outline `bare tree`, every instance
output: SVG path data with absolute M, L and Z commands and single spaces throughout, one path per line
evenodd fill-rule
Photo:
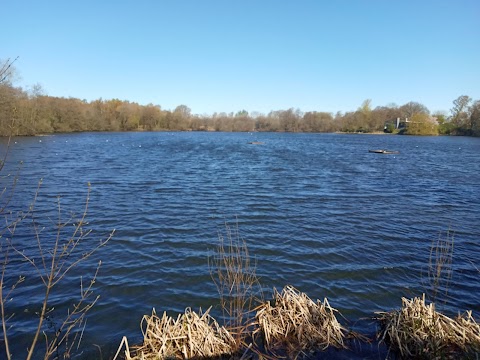
M 476 100 L 470 107 L 469 111 L 470 115 L 470 128 L 474 136 L 480 136 L 480 100 Z
M 0 60 L 0 85 L 3 84 L 10 84 L 11 81 L 13 77 L 15 70 L 14 66 L 13 65 L 19 57 L 17 56 L 16 58 L 12 60 L 9 58 L 6 60 Z
M 424 105 L 420 103 L 411 101 L 401 106 L 399 109 L 400 112 L 402 117 L 408 118 L 412 118 L 414 115 L 419 114 L 424 114 L 429 115 L 430 113 L 427 107 Z
M 469 105 L 473 99 L 466 95 L 462 95 L 453 101 L 454 106 L 451 110 L 451 122 L 459 127 L 466 126 L 468 125 L 469 113 Z

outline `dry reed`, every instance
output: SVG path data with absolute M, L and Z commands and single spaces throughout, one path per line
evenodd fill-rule
M 201 309 L 198 314 L 187 307 L 184 314 L 179 314 L 176 319 L 169 316 L 164 312 L 162 317 L 158 317 L 154 308 L 151 316 L 145 315 L 142 320 L 143 344 L 132 348 L 133 357 L 130 353 L 126 339 L 121 342 L 126 344 L 125 356 L 127 360 L 152 359 L 180 359 L 203 358 L 219 357 L 223 355 L 232 353 L 234 338 L 224 327 L 219 325 L 213 317 L 209 315 L 210 308 L 202 314 Z
M 453 275 L 453 269 L 452 265 L 454 246 L 454 233 L 450 230 L 448 230 L 444 233 L 440 233 L 437 240 L 432 242 L 430 253 L 428 269 L 428 277 L 430 285 L 430 299 L 434 302 L 438 302 L 437 295 L 442 295 L 446 298 L 448 295 L 448 287 Z
M 209 259 L 209 264 L 211 275 L 219 293 L 223 316 L 229 327 L 242 327 L 244 323 L 249 321 L 248 314 L 252 308 L 252 306 L 255 296 L 262 298 L 261 287 L 259 280 L 256 274 L 256 264 L 251 262 L 251 258 L 246 243 L 239 235 L 238 226 L 232 229 L 228 224 L 225 224 L 226 232 L 226 236 L 219 232 L 219 243 L 213 257 Z
M 480 326 L 472 316 L 471 311 L 467 311 L 463 316 L 459 315 L 453 319 L 435 311 L 435 303 L 425 305 L 425 295 L 421 298 L 407 299 L 402 297 L 402 309 L 395 311 L 378 313 L 381 327 L 378 337 L 381 342 L 385 341 L 390 345 L 390 349 L 402 358 L 446 359 L 462 357 L 467 358 L 476 354 L 480 353 Z
M 260 302 L 263 298 L 262 288 L 256 273 L 256 263 L 251 261 L 252 260 L 248 250 L 246 242 L 241 238 L 238 230 L 238 226 L 232 227 L 225 223 L 226 236 L 219 232 L 219 244 L 216 249 L 213 257 L 209 258 L 209 266 L 212 279 L 216 286 L 219 294 L 220 304 L 223 316 L 223 322 L 225 326 L 235 338 L 235 351 L 239 351 L 243 348 L 249 347 L 245 340 L 249 334 L 254 319 L 254 303 Z
M 274 354 L 278 351 L 287 351 L 289 358 L 296 357 L 291 354 L 299 353 L 305 350 L 314 350 L 318 349 L 325 350 L 330 346 L 338 348 L 346 348 L 344 341 L 345 329 L 340 325 L 335 316 L 336 310 L 329 305 L 328 300 L 314 302 L 304 293 L 300 292 L 291 286 L 286 286 L 279 294 L 274 288 L 274 306 L 266 302 L 257 308 L 256 319 L 258 326 L 253 335 L 260 333 L 263 337 L 265 348 Z

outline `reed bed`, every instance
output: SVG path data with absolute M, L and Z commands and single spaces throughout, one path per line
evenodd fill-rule
M 263 337 L 264 345 L 266 349 L 274 354 L 278 351 L 287 351 L 289 358 L 296 357 L 291 355 L 306 350 L 325 350 L 330 346 L 337 348 L 346 348 L 344 341 L 345 329 L 340 325 L 335 316 L 336 310 L 329 305 L 328 300 L 314 302 L 305 294 L 290 286 L 286 286 L 280 294 L 274 288 L 274 306 L 266 302 L 257 308 L 256 317 L 258 328 L 254 331 L 254 335 L 260 333 Z
M 480 326 L 472 316 L 472 312 L 468 311 L 463 315 L 459 315 L 453 319 L 435 311 L 435 303 L 425 304 L 425 294 L 422 298 L 418 297 L 411 299 L 402 298 L 402 309 L 394 311 L 378 313 L 381 327 L 378 338 L 390 345 L 390 349 L 402 358 L 441 359 L 466 358 L 475 358 L 480 352 Z
M 194 312 L 188 307 L 183 314 L 179 314 L 176 319 L 169 316 L 164 312 L 162 317 L 158 317 L 154 308 L 151 316 L 145 315 L 142 320 L 143 344 L 134 348 L 131 355 L 126 343 L 127 348 L 125 352 L 127 360 L 172 359 L 213 358 L 232 353 L 234 343 L 234 339 L 230 333 L 223 327 L 219 325 L 213 317 L 209 315 L 210 308 L 203 314 L 200 309 L 199 313 Z

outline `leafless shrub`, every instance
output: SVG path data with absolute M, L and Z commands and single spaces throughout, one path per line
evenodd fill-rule
M 31 205 L 27 211 L 18 213 L 8 208 L 13 196 L 18 177 L 18 171 L 14 174 L 1 175 L 2 189 L 0 195 L 0 214 L 3 224 L 0 228 L 1 275 L 0 280 L 0 305 L 3 341 L 5 345 L 5 355 L 8 360 L 12 359 L 8 333 L 9 329 L 15 326 L 14 314 L 8 312 L 13 293 L 27 277 L 16 275 L 16 267 L 11 264 L 11 258 L 15 257 L 30 265 L 27 280 L 34 279 L 43 289 L 42 299 L 38 313 L 38 321 L 25 359 L 29 360 L 34 356 L 38 358 L 38 345 L 42 336 L 44 343 L 44 359 L 59 357 L 61 352 L 64 358 L 69 357 L 74 347 L 79 345 L 82 337 L 87 312 L 92 308 L 99 298 L 93 296 L 93 286 L 97 277 L 101 261 L 97 266 L 91 279 L 86 282 L 80 279 L 80 295 L 68 294 L 77 300 L 68 310 L 67 314 L 56 324 L 53 332 L 48 330 L 47 322 L 53 310 L 49 301 L 59 284 L 64 281 L 67 275 L 82 262 L 88 259 L 111 239 L 113 232 L 106 238 L 96 243 L 87 243 L 92 231 L 85 229 L 90 192 L 89 184 L 84 210 L 79 218 L 72 216 L 64 221 L 60 200 L 57 201 L 57 218 L 52 232 L 45 234 L 39 223 L 35 207 L 40 188 L 40 182 Z M 33 228 L 33 238 L 31 242 L 16 241 L 16 234 L 21 224 L 27 224 Z M 0 171 L 4 170 L 6 155 L 0 163 Z M 9 138 L 6 154 L 10 143 Z

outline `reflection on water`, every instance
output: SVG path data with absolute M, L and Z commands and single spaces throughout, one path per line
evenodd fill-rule
M 55 214 L 56 195 L 61 195 L 62 209 L 81 211 L 89 181 L 92 185 L 88 220 L 95 234 L 92 242 L 116 229 L 115 238 L 90 262 L 77 270 L 84 271 L 100 258 L 104 262 L 95 288 L 101 299 L 90 315 L 83 341 L 86 357 L 99 353 L 92 344 L 101 345 L 104 355 L 115 348 L 124 334 L 134 341 L 140 339 L 139 320 L 154 307 L 159 311 L 182 312 L 186 307 L 205 308 L 218 302 L 215 287 L 210 278 L 207 260 L 217 242 L 217 233 L 223 230 L 225 221 L 236 223 L 258 263 L 257 270 L 265 287 L 278 289 L 290 283 L 314 299 L 325 297 L 351 321 L 370 316 L 376 311 L 399 307 L 401 296 L 419 295 L 423 291 L 431 243 L 441 231 L 452 229 L 455 233 L 454 273 L 445 310 L 480 310 L 478 274 L 472 263 L 479 267 L 480 167 L 480 139 L 453 137 L 418 137 L 323 134 L 231 133 L 100 133 L 49 136 L 40 138 L 17 138 L 11 149 L 9 171 L 19 159 L 24 163 L 12 207 L 25 210 L 33 198 L 37 180 L 44 179 L 37 205 L 40 214 Z M 23 351 L 28 316 L 22 312 L 36 297 L 20 288 L 14 304 L 20 324 L 12 332 L 18 352 Z M 59 290 L 63 302 L 80 284 L 73 275 L 68 284 Z M 401 151 L 393 155 L 371 154 L 368 149 L 384 148 Z M 374 332 L 369 321 L 355 324 L 359 331 Z M 24 237 L 26 247 L 31 239 Z

